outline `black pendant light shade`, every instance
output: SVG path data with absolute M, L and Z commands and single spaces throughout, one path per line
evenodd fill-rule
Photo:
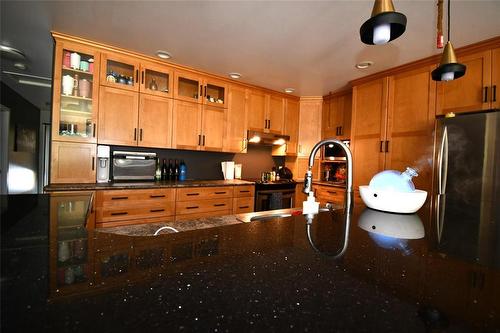
M 361 41 L 366 44 L 372 45 L 376 44 L 373 41 L 373 36 L 375 27 L 384 24 L 390 24 L 390 37 L 389 41 L 396 39 L 404 33 L 406 29 L 407 18 L 404 14 L 396 12 L 384 12 L 370 18 L 362 25 L 360 29 L 360 33 Z
M 462 64 L 458 63 L 447 63 L 449 64 L 440 65 L 439 67 L 432 71 L 431 75 L 433 80 L 436 81 L 450 81 L 448 80 L 444 80 L 443 78 L 443 74 L 448 73 L 452 73 L 454 74 L 452 79 L 451 80 L 457 79 L 465 75 L 466 70 L 466 66 Z

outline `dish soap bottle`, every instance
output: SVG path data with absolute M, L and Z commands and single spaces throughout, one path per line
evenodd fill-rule
M 402 172 L 395 170 L 386 170 L 379 173 L 374 176 L 371 180 L 369 184 L 370 188 L 374 190 L 390 191 L 395 192 L 415 192 L 415 187 L 412 181 L 412 178 L 418 176 L 418 174 L 415 169 L 408 167 L 407 166 L 406 171 Z
M 179 181 L 184 181 L 186 180 L 187 172 L 187 167 L 183 160 L 181 160 L 179 167 Z

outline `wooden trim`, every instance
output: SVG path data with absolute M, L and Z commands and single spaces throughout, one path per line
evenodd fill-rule
M 169 62 L 163 60 L 159 60 L 155 57 L 149 56 L 132 51 L 98 42 L 75 36 L 73 36 L 55 31 L 51 31 L 52 37 L 57 41 L 70 41 L 93 47 L 99 48 L 99 51 L 109 51 L 129 56 L 163 65 L 169 66 L 177 70 L 187 71 L 197 75 L 201 75 L 226 82 L 230 84 L 236 84 L 245 86 L 249 88 L 262 90 L 268 93 L 278 94 L 282 96 L 299 100 L 298 96 L 291 95 L 286 93 L 273 90 L 246 83 L 239 81 L 228 79 L 222 76 L 190 67 Z
M 300 98 L 300 102 L 306 101 L 310 102 L 308 101 L 323 101 L 323 96 L 301 96 Z
M 352 94 L 353 88 L 349 86 L 350 87 L 345 87 L 341 89 L 334 92 L 329 92 L 329 94 L 324 96 L 323 97 L 323 101 L 328 101 L 336 97 L 343 96 L 348 94 Z
M 363 83 L 383 77 L 393 75 L 402 72 L 411 70 L 430 65 L 436 65 L 440 61 L 441 55 L 441 51 L 440 53 L 415 61 L 395 67 L 379 72 L 357 79 L 348 82 L 352 86 L 359 85 Z M 481 51 L 490 49 L 500 47 L 500 36 L 498 36 L 493 38 L 459 48 L 455 50 L 457 57 L 460 57 Z

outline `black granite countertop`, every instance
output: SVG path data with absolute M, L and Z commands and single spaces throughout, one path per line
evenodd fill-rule
M 61 184 L 53 184 L 47 185 L 44 189 L 46 192 L 61 191 L 94 190 L 106 190 L 129 189 L 139 189 L 162 188 L 198 187 L 223 186 L 232 186 L 251 185 L 255 184 L 254 182 L 237 179 L 232 180 L 197 180 L 175 181 L 121 181 L 105 183 L 83 183 Z
M 1 197 L 2 217 L 1 332 L 123 332 L 136 331 L 161 332 L 184 331 L 217 332 L 444 332 L 499 331 L 498 258 L 471 261 L 443 253 L 436 244 L 428 207 L 424 206 L 418 214 L 404 215 L 381 213 L 357 204 L 349 217 L 342 209 L 320 212 L 309 225 L 297 209 L 272 212 L 283 217 L 248 222 L 251 215 L 244 215 L 159 224 L 126 229 L 81 230 L 83 219 L 80 215 L 72 220 L 72 212 L 80 213 L 88 202 L 81 198 L 69 198 L 70 204 L 47 195 Z M 469 282 L 472 275 L 476 277 L 475 283 Z M 161 227 L 167 227 L 152 236 Z

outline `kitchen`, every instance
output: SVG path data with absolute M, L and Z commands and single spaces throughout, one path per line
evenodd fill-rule
M 89 310 L 75 300 L 81 295 L 95 303 L 104 295 L 118 297 L 150 283 L 163 289 L 157 295 L 176 297 L 181 306 L 188 306 L 188 300 L 167 290 L 173 286 L 150 278 L 156 274 L 191 276 L 180 283 L 199 288 L 202 282 L 190 274 L 206 270 L 205 283 L 234 291 L 221 302 L 210 301 L 207 306 L 217 310 L 214 319 L 198 305 L 189 304 L 190 309 L 206 321 L 208 326 L 187 324 L 188 329 L 216 328 L 219 323 L 238 325 L 252 331 L 252 322 L 263 326 L 271 317 L 235 320 L 233 316 L 227 299 L 245 295 L 245 301 L 258 300 L 258 284 L 266 274 L 264 267 L 279 259 L 279 253 L 290 250 L 291 266 L 299 267 L 320 259 L 308 244 L 312 240 L 296 210 L 280 211 L 275 220 L 259 220 L 256 212 L 258 181 L 268 177 L 274 166 L 278 175 L 293 175 L 290 182 L 279 181 L 296 187 L 292 195 L 270 194 L 268 209 L 292 207 L 300 209 L 306 197 L 301 191 L 312 147 L 324 137 L 349 141 L 353 161 L 354 209 L 351 221 L 360 223 L 349 228 L 340 211 L 346 199 L 347 160 L 328 145 L 314 159 L 312 188 L 321 207 L 331 203 L 340 210 L 332 213 L 338 224 L 312 223 L 312 232 L 321 248 L 336 254 L 336 240 L 347 247 L 342 263 L 352 274 L 330 283 L 345 282 L 348 289 L 359 283 L 364 292 L 352 298 L 341 296 L 348 304 L 378 287 L 396 293 L 394 311 L 406 309 L 411 317 L 413 298 L 430 306 L 427 314 L 460 329 L 463 322 L 494 330 L 499 317 L 489 295 L 497 295 L 498 268 L 492 252 L 499 237 L 494 223 L 478 225 L 479 238 L 470 241 L 470 248 L 478 248 L 472 264 L 456 253 L 445 259 L 435 244 L 435 220 L 430 216 L 435 207 L 431 195 L 435 184 L 434 131 L 436 120 L 451 112 L 459 114 L 500 108 L 494 94 L 498 80 L 499 34 L 494 22 L 491 33 L 483 38 L 470 39 L 455 50 L 461 63 L 467 66 L 465 77 L 446 83 L 432 81 L 431 73 L 439 63 L 441 50 L 433 49 L 397 65 L 361 72 L 344 81 L 328 80 L 326 93 L 309 93 L 296 82 L 294 93 L 284 92 L 288 82 L 275 83 L 275 77 L 258 84 L 247 69 L 240 80 L 229 78 L 219 69 L 215 75 L 207 64 L 175 60 L 180 51 L 172 52 L 175 62 L 161 60 L 152 52 L 137 52 L 138 46 L 127 43 L 112 43 L 111 37 L 80 33 L 75 29 L 45 31 L 54 41 L 50 178 L 43 201 L 51 221 L 33 216 L 32 220 L 48 228 L 46 268 L 47 295 L 39 295 L 51 304 L 40 307 L 52 314 L 63 305 Z M 425 224 L 425 240 L 416 238 L 408 242 L 416 253 L 406 257 L 374 245 L 360 222 L 368 215 L 358 190 L 379 172 L 388 169 L 403 171 L 408 166 L 419 166 L 419 176 L 414 179 L 416 187 L 430 193 L 413 224 Z M 185 160 L 188 180 L 114 181 L 114 152 L 126 151 L 130 157 L 137 153 L 155 154 L 158 161 Z M 294 298 L 282 296 L 294 287 L 274 285 L 277 276 L 300 276 L 304 267 L 293 273 L 278 264 L 278 272 L 262 288 L 267 291 L 277 289 L 273 300 L 281 304 L 265 310 L 283 313 L 274 330 L 294 325 L 288 315 L 300 312 L 299 296 L 291 312 L 281 308 Z M 457 286 L 471 291 L 459 301 L 426 283 L 447 284 L 434 273 L 454 269 L 463 280 Z M 331 322 L 327 315 L 340 315 L 340 309 L 319 312 L 316 327 L 303 316 L 297 316 L 296 327 L 318 329 Z M 365 47 L 378 63 L 377 54 L 394 53 L 393 45 L 417 33 L 408 26 L 405 34 L 387 45 Z M 242 164 L 241 179 L 224 179 L 220 162 Z M 229 283 L 215 284 L 230 277 L 216 271 L 230 265 L 238 267 L 233 272 L 249 289 Z M 168 306 L 174 319 L 162 322 L 169 328 L 180 328 L 189 316 Z M 368 17 L 372 3 L 358 3 L 360 24 Z M 256 268 L 257 280 L 245 280 L 244 275 L 253 272 L 237 265 L 238 260 Z M 109 182 L 97 183 L 100 164 L 107 165 Z M 414 272 L 408 281 L 397 281 L 392 276 L 401 270 Z M 449 247 L 454 249 L 448 221 L 442 231 Z M 375 327 L 385 321 L 372 318 L 358 328 Z M 267 145 L 250 142 L 270 138 L 286 144 Z M 257 316 L 267 306 L 243 307 Z M 326 301 L 312 297 L 306 311 L 318 308 L 313 303 Z M 317 274 L 339 274 L 317 265 Z M 15 307 L 2 318 L 20 318 Z M 321 278 L 314 278 L 314 293 L 320 292 Z M 11 207 L 23 206 L 22 198 L 12 198 Z M 367 302 L 349 314 L 367 312 Z M 360 46 L 358 30 L 348 35 Z M 435 38 L 435 25 L 429 24 L 430 40 Z M 396 324 L 388 318 L 388 330 L 397 331 Z M 75 230 L 62 228 L 66 217 Z M 485 5 L 493 14 L 499 7 L 490 3 Z M 268 254 L 261 262 L 251 253 Z M 87 5 L 82 6 L 83 17 L 90 17 Z M 16 247 L 15 242 L 2 253 L 2 257 Z M 381 294 L 370 301 L 377 302 L 389 295 Z M 399 12 L 410 5 L 395 3 Z M 166 226 L 159 238 L 150 236 Z M 359 266 L 375 272 L 368 277 Z M 154 176 L 157 169 L 156 161 L 148 176 Z M 110 147 L 100 156 L 98 146 Z M 20 320 L 5 321 L 9 328 Z M 56 320 L 45 325 L 60 328 Z M 13 263 L 8 266 L 15 273 L 19 268 Z M 495 170 L 497 165 L 485 163 L 485 167 Z M 189 295 L 205 295 L 200 289 Z M 327 220 L 324 211 L 317 220 Z M 126 280 L 135 282 L 128 290 Z M 248 134 L 260 133 L 259 140 Z M 479 313 L 488 313 L 486 322 Z M 273 206 L 281 201 L 289 206 Z M 71 215 L 82 215 L 71 222 Z M 432 324 L 424 317 L 421 324 Z M 76 329 L 85 331 L 86 323 Z M 430 15 L 436 15 L 434 3 Z M 486 206 L 480 213 L 492 211 Z

